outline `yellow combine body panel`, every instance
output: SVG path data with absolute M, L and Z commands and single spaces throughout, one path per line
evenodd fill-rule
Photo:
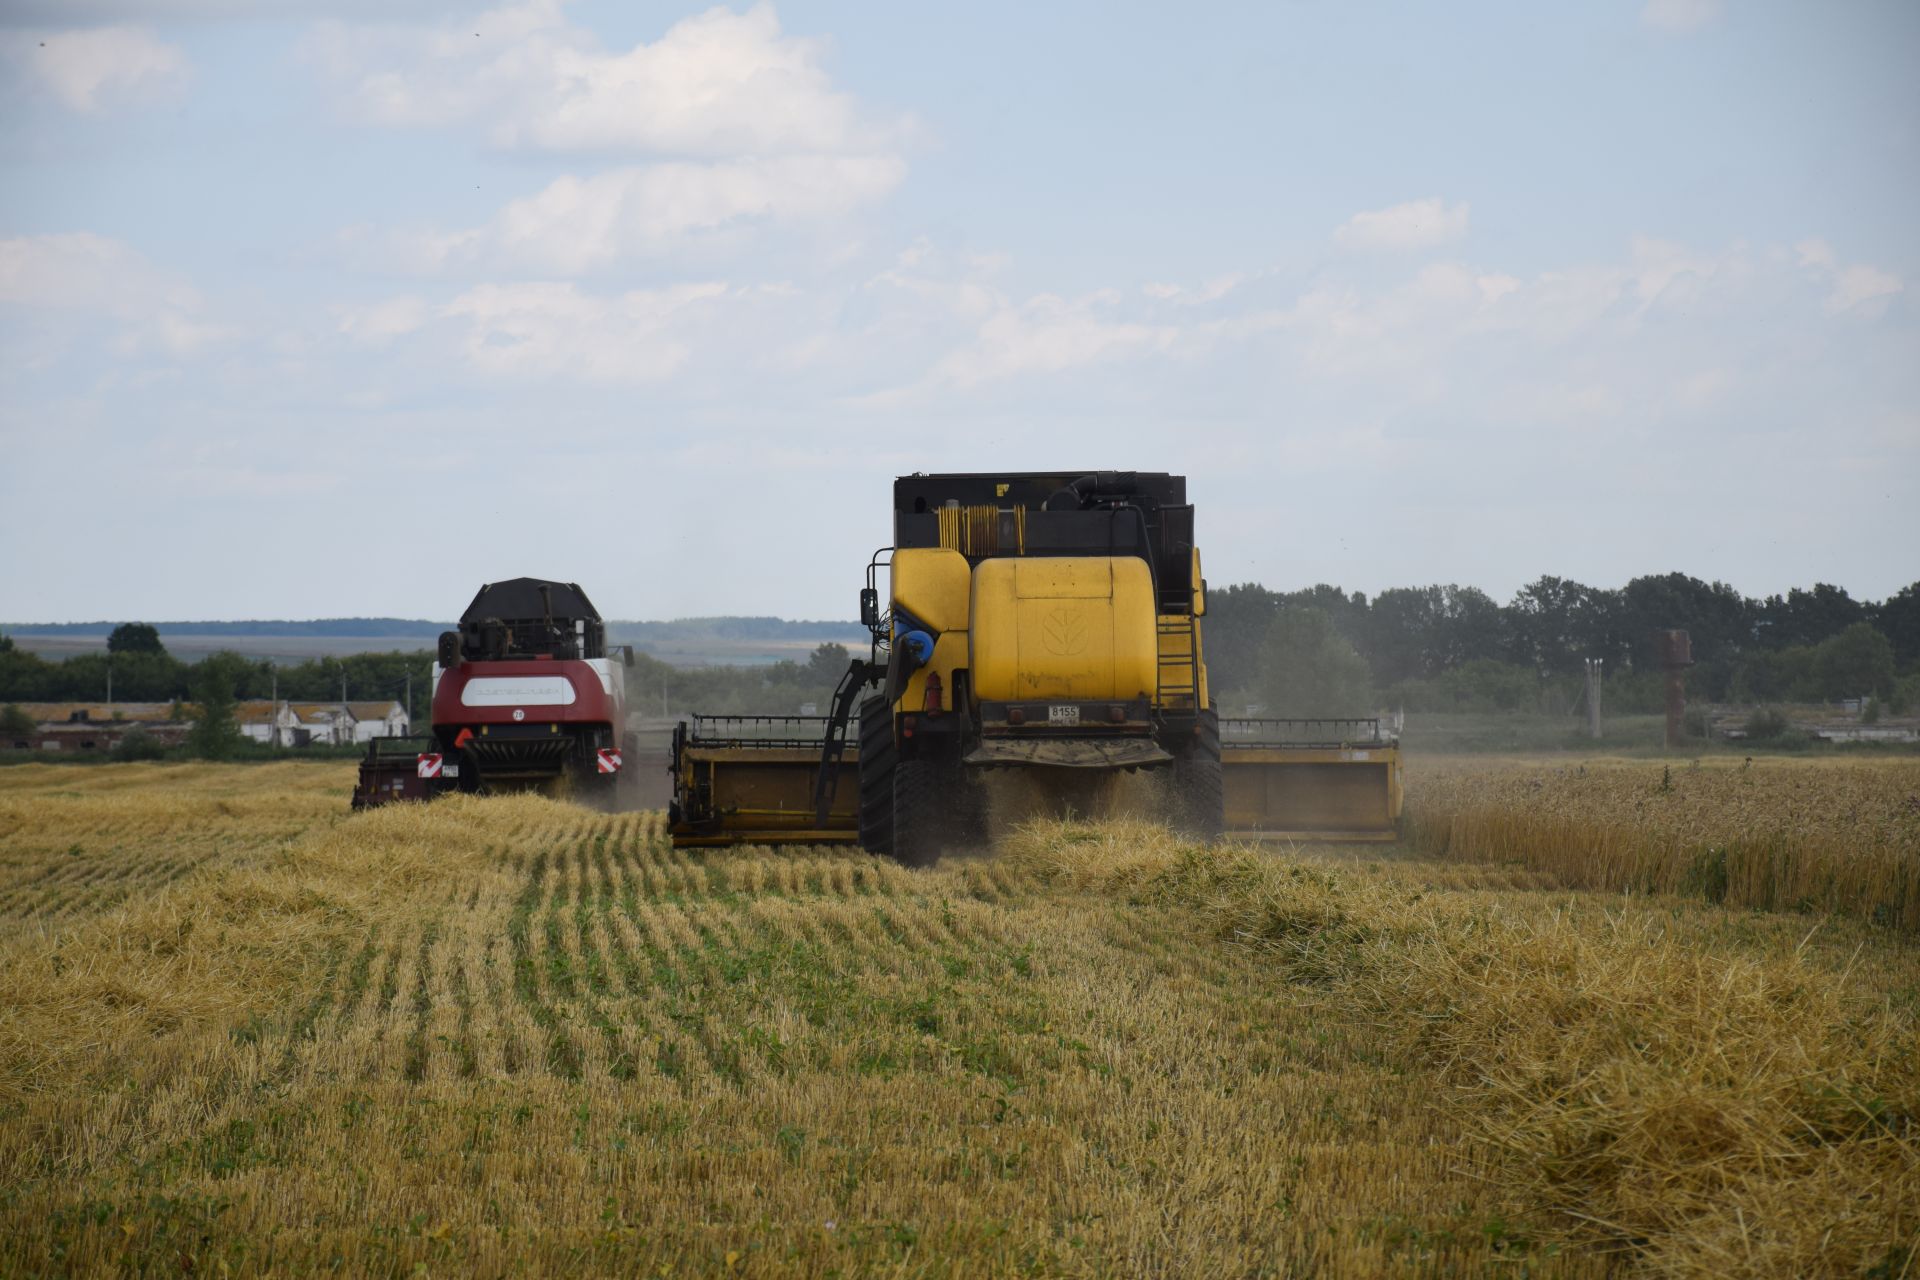
M 1054 557 L 1046 558 L 994 558 L 981 561 L 973 573 L 971 666 L 974 690 L 979 698 L 998 701 L 1042 700 L 1081 701 L 1154 697 L 1158 688 L 1159 653 L 1153 585 L 1149 566 L 1139 557 Z

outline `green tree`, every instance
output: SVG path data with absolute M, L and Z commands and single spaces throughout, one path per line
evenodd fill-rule
M 1654 632 L 1675 628 L 1689 630 L 1694 661 L 1707 664 L 1736 654 L 1752 646 L 1757 606 L 1727 583 L 1705 581 L 1677 572 L 1633 578 L 1622 591 L 1621 633 L 1642 665 L 1658 668 L 1651 637 Z
M 0 732 L 10 735 L 32 735 L 38 728 L 34 718 L 14 703 L 9 703 L 0 708 Z
M 230 652 L 220 652 L 196 664 L 192 692 L 201 712 L 189 733 L 188 744 L 194 755 L 211 760 L 227 759 L 236 753 L 244 740 L 237 726 L 235 688 L 248 666 L 244 658 Z
M 1769 647 L 1810 646 L 1836 636 L 1849 627 L 1866 619 L 1867 606 L 1852 599 L 1844 588 L 1818 582 L 1811 590 L 1791 589 L 1785 597 L 1773 596 L 1758 605 L 1756 630 L 1762 642 Z
M 1854 697 L 1868 695 L 1890 696 L 1894 686 L 1895 667 L 1893 647 L 1887 638 L 1869 623 L 1859 622 L 1817 645 L 1813 654 L 1813 673 L 1819 696 L 1823 698 Z
M 1795 646 L 1777 651 L 1763 651 L 1751 655 L 1742 661 L 1731 682 L 1731 700 L 1747 703 L 1808 700 L 1819 697 L 1814 678 L 1814 649 L 1807 646 Z
M 127 622 L 117 625 L 108 637 L 107 647 L 109 653 L 118 654 L 136 653 L 161 654 L 165 652 L 156 628 L 146 623 Z
M 1920 705 L 1920 674 L 1906 675 L 1896 682 L 1894 691 L 1889 701 L 1889 710 L 1896 715 L 1904 715 Z
M 1623 665 L 1631 650 L 1631 642 L 1624 636 L 1621 594 L 1548 575 L 1520 589 L 1508 611 L 1520 660 L 1532 662 L 1542 673 L 1573 673 L 1583 671 L 1585 658 L 1598 657 L 1615 666 Z
M 1208 591 L 1207 612 L 1202 622 L 1204 654 L 1212 687 L 1222 691 L 1237 691 L 1250 687 L 1261 669 L 1261 650 L 1267 633 L 1282 606 L 1279 594 L 1251 582 Z
M 1281 611 L 1270 626 L 1261 652 L 1262 670 L 1255 686 L 1271 714 L 1296 717 L 1364 715 L 1371 707 L 1372 693 L 1367 664 L 1335 627 L 1328 615 L 1319 609 L 1290 608 Z
M 835 642 L 827 642 L 819 645 L 812 651 L 807 668 L 808 673 L 815 681 L 830 681 L 836 684 L 849 668 L 851 660 L 850 652 L 845 645 Z
M 0 697 L 29 701 L 50 701 L 59 696 L 55 688 L 60 676 L 60 664 L 50 663 L 30 651 L 11 647 L 0 651 Z
M 1882 603 L 1875 611 L 1875 622 L 1879 629 L 1892 642 L 1897 662 L 1904 665 L 1920 661 L 1920 581 L 1905 587 Z
M 113 759 L 124 762 L 133 761 L 160 760 L 166 756 L 166 746 L 143 727 L 136 724 L 125 733 L 113 748 L 111 754 Z

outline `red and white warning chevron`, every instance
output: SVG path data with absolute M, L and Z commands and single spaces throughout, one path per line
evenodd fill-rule
M 602 774 L 610 774 L 615 773 L 621 768 L 622 762 L 621 752 L 617 749 L 608 749 L 604 748 L 597 751 L 597 764 L 598 772 Z

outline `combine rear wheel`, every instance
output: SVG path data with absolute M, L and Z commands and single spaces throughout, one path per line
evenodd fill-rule
M 1224 782 L 1218 714 L 1213 709 L 1200 712 L 1192 733 L 1176 751 L 1172 772 L 1171 818 L 1181 834 L 1207 841 L 1217 840 L 1224 830 Z
M 868 852 L 891 857 L 894 847 L 894 778 L 897 754 L 893 738 L 893 718 L 890 704 L 882 694 L 864 699 L 859 712 L 858 762 L 859 784 L 859 812 L 858 817 L 860 844 Z
M 987 839 L 987 792 L 983 781 L 973 775 L 957 759 L 928 754 L 896 763 L 893 770 L 892 855 L 904 865 L 919 867 L 934 865 L 950 849 L 984 845 Z
M 929 758 L 898 761 L 893 770 L 893 856 L 906 866 L 923 867 L 935 865 L 944 849 L 942 837 L 945 771 Z

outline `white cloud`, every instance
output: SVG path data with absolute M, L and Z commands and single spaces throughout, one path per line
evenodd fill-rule
M 1044 294 L 1016 306 L 1004 307 L 986 319 L 969 348 L 950 354 L 934 369 L 937 382 L 963 387 L 1028 372 L 1055 373 L 1108 360 L 1131 353 L 1166 350 L 1178 333 L 1172 326 L 1133 323 L 1112 318 L 1108 313 L 1118 295 L 1104 292 L 1074 301 Z
M 1673 32 L 1688 32 L 1697 30 L 1717 20 L 1722 14 L 1722 0 L 1648 0 L 1641 12 L 1641 19 L 1644 24 L 1657 29 Z
M 1825 282 L 1830 288 L 1825 304 L 1826 311 L 1832 315 L 1860 308 L 1862 313 L 1876 315 L 1885 309 L 1892 297 L 1904 291 L 1904 282 L 1899 276 L 1867 264 L 1842 265 L 1838 252 L 1825 240 L 1816 237 L 1803 240 L 1792 246 L 1795 260 L 1812 278 Z
M 311 52 L 340 85 L 349 111 L 372 122 L 400 126 L 483 125 L 496 145 L 559 151 L 580 150 L 699 156 L 810 154 L 884 151 L 910 127 L 904 119 L 867 121 L 851 96 L 835 88 L 823 65 L 823 42 L 785 35 L 773 8 L 764 4 L 740 15 L 722 7 L 679 21 L 656 41 L 621 51 L 604 51 L 590 32 L 567 21 L 558 0 L 531 0 L 435 28 L 328 24 L 315 35 Z
M 1247 281 L 1249 277 L 1242 273 L 1230 273 L 1215 277 L 1196 286 L 1182 286 L 1178 284 L 1159 282 L 1146 284 L 1141 291 L 1149 298 L 1183 305 L 1196 306 L 1216 302 L 1225 297 Z
M 340 332 L 358 341 L 380 343 L 419 330 L 430 320 L 430 307 L 426 299 L 407 294 L 361 308 L 341 308 L 336 311 Z
M 685 235 L 755 224 L 812 220 L 845 214 L 890 192 L 904 176 L 904 165 L 894 157 L 823 155 L 731 160 L 712 163 L 677 162 L 612 170 L 586 177 L 562 177 L 535 195 L 508 204 L 486 227 L 431 239 L 425 247 L 426 259 L 443 263 L 481 260 L 528 264 L 543 270 L 573 275 L 626 257 L 666 251 Z
M 32 80 L 68 108 L 83 113 L 151 101 L 181 87 L 190 71 L 182 50 L 162 41 L 149 28 L 132 24 L 68 30 L 23 30 L 6 34 L 4 52 Z
M 1469 207 L 1465 203 L 1449 206 L 1440 197 L 1412 201 L 1380 210 L 1357 213 L 1335 231 L 1335 240 L 1341 247 L 1356 250 L 1402 250 L 1428 248 L 1460 239 L 1467 233 Z
M 678 22 L 655 41 L 620 52 L 603 51 L 592 33 L 567 21 L 558 0 L 529 0 L 438 27 L 328 24 L 313 39 L 312 53 L 340 84 L 352 112 L 386 126 L 474 126 L 501 147 L 623 156 L 617 167 L 563 177 L 505 207 L 482 227 L 379 237 L 412 269 L 483 266 L 572 275 L 629 258 L 677 250 L 686 236 L 840 217 L 888 195 L 907 173 L 899 145 L 911 130 L 906 119 L 869 119 L 850 95 L 836 88 L 824 67 L 822 42 L 785 35 L 771 6 L 740 13 L 720 7 Z
M 888 273 L 877 282 L 896 286 L 917 302 L 927 302 L 968 323 L 957 340 L 918 381 L 860 398 L 872 408 L 913 402 L 943 391 L 963 390 L 1024 375 L 1056 376 L 1129 357 L 1161 354 L 1170 350 L 1181 334 L 1178 325 L 1142 322 L 1119 314 L 1126 297 L 1118 290 L 1105 290 L 1073 299 L 1045 293 L 1015 303 L 976 281 L 947 282 Z M 941 329 L 910 312 L 887 319 L 881 327 L 894 332 L 917 332 L 930 336 Z
M 1829 311 L 1836 313 L 1860 308 L 1866 310 L 1884 306 L 1887 299 L 1903 291 L 1904 283 L 1899 277 L 1871 266 L 1855 265 L 1838 272 L 1826 304 Z
M 115 322 L 121 347 L 126 350 L 157 348 L 175 356 L 189 354 L 224 335 L 224 330 L 204 319 L 201 297 L 182 276 L 157 268 L 124 242 L 88 233 L 57 233 L 0 240 L 0 303 L 41 314 L 60 313 L 81 317 L 103 317 Z
M 1818 238 L 1811 238 L 1800 242 L 1794 246 L 1800 265 L 1815 269 L 1832 270 L 1838 261 L 1835 252 L 1827 242 Z
M 692 352 L 685 330 L 699 307 L 727 294 L 726 286 L 712 282 L 605 296 L 587 295 L 568 283 L 485 285 L 461 294 L 442 309 L 442 317 L 465 325 L 463 348 L 467 360 L 486 373 L 519 377 L 561 376 L 605 383 L 651 382 L 672 376 L 687 360 Z

